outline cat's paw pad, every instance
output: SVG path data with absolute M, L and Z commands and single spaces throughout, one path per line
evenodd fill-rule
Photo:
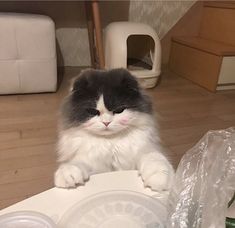
M 88 178 L 88 174 L 84 172 L 78 167 L 74 165 L 61 165 L 57 170 L 55 173 L 54 178 L 54 182 L 56 187 L 65 188 L 73 188 L 80 184 L 83 184 L 85 180 L 89 179 Z
M 155 173 L 154 173 L 147 178 L 143 180 L 146 187 L 150 187 L 152 190 L 161 192 L 162 191 L 168 191 L 170 189 L 171 185 L 171 179 L 168 173 L 162 172 L 157 172 Z

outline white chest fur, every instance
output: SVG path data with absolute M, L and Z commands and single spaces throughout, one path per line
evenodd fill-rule
M 151 136 L 150 131 L 146 130 L 137 130 L 133 131 L 111 138 L 99 137 L 77 131 L 73 129 L 62 133 L 58 146 L 60 161 L 68 160 L 72 163 L 80 162 L 86 164 L 90 165 L 94 172 L 101 172 L 105 171 L 116 170 L 135 169 L 137 158 L 142 154 L 148 151 L 153 145 L 151 142 Z

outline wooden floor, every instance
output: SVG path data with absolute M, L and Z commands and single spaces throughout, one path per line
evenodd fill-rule
M 65 71 L 65 76 L 60 88 L 57 93 L 46 94 L 24 95 L 0 96 L 0 209 L 40 192 L 53 187 L 53 173 L 56 166 L 55 161 L 56 159 L 54 146 L 56 139 L 56 133 L 57 111 L 62 99 L 68 91 L 69 80 L 80 71 L 76 68 L 67 68 Z M 200 139 L 208 130 L 226 128 L 235 125 L 235 91 L 220 92 L 216 94 L 212 94 L 184 79 L 178 77 L 168 72 L 164 74 L 161 83 L 154 89 L 148 91 L 153 98 L 154 106 L 156 110 L 156 117 L 159 123 L 160 132 L 165 146 L 169 148 L 172 161 L 176 167 L 184 152 L 188 149 Z

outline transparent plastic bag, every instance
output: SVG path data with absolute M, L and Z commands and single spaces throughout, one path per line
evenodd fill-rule
M 167 228 L 221 228 L 225 227 L 226 209 L 235 189 L 235 128 L 228 128 L 230 129 L 215 131 L 210 131 L 191 149 L 185 154 L 180 163 L 177 170 L 174 185 L 169 197 L 170 207 L 169 218 L 167 222 Z

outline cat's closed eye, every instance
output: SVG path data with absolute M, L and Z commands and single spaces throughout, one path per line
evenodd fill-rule
M 98 115 L 99 116 L 100 115 L 100 111 L 96 109 L 91 108 L 87 108 L 86 110 L 90 115 L 94 116 Z
M 124 107 L 120 107 L 118 108 L 113 111 L 113 114 L 119 114 L 123 112 L 126 108 Z

